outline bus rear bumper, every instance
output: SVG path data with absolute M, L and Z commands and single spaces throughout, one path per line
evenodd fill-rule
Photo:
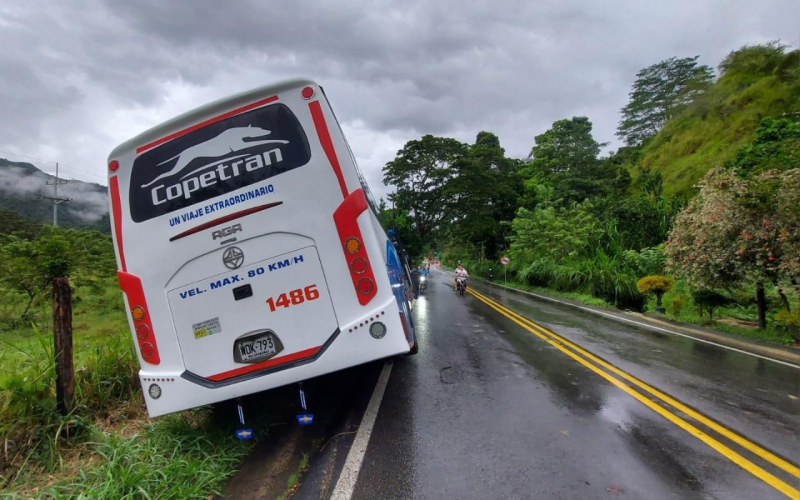
M 141 370 L 139 374 L 149 415 L 154 417 L 235 398 L 295 383 L 351 367 L 409 352 L 410 348 L 404 332 L 396 302 L 393 300 L 357 321 L 340 327 L 316 356 L 290 364 L 222 382 L 213 382 L 185 371 L 178 373 L 156 372 Z M 384 323 L 386 330 L 382 338 L 373 338 L 369 326 L 373 323 Z

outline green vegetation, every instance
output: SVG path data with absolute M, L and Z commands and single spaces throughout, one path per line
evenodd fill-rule
M 662 300 L 663 294 L 667 292 L 672 288 L 674 283 L 672 278 L 663 276 L 653 275 L 655 276 L 647 276 L 638 281 L 637 286 L 640 293 L 647 294 L 651 294 L 655 295 L 657 300 L 656 303 L 657 310 L 662 308 Z
M 381 217 L 396 229 L 414 256 L 437 252 L 447 265 L 461 259 L 473 275 L 482 276 L 491 268 L 499 279 L 499 257 L 509 256 L 508 274 L 513 282 L 629 309 L 655 310 L 675 320 L 706 324 L 751 337 L 790 344 L 800 340 L 794 314 L 800 306 L 800 69 L 800 51 L 790 52 L 776 42 L 734 50 L 721 63 L 716 81 L 710 67 L 697 65 L 697 57 L 671 58 L 639 71 L 617 130 L 627 145 L 604 159 L 587 116 L 556 120 L 548 130 L 535 136 L 530 155 L 524 160 L 507 158 L 496 134 L 480 132 L 473 145 L 431 136 L 409 142 L 385 168 L 384 182 L 398 188 L 390 197 L 392 208 L 381 204 Z
M 777 43 L 743 48 L 733 52 L 719 64 L 719 79 L 705 91 L 695 97 L 680 114 L 668 121 L 660 132 L 644 143 L 633 158 L 624 163 L 636 179 L 645 173 L 662 175 L 665 193 L 685 197 L 694 194 L 693 187 L 709 170 L 733 160 L 742 149 L 753 142 L 759 125 L 764 118 L 785 118 L 796 123 L 800 112 L 800 50 L 788 52 Z
M 0 490 L 9 498 L 76 498 L 88 495 L 94 498 L 207 498 L 210 493 L 219 491 L 251 446 L 233 439 L 232 429 L 213 410 L 205 409 L 187 412 L 150 421 L 145 413 L 137 375 L 138 364 L 115 276 L 116 265 L 110 236 L 93 231 L 53 228 L 14 217 L 2 220 L 4 232 L 0 234 L 0 444 Z M 73 291 L 74 354 L 76 370 L 75 409 L 63 417 L 56 410 L 53 342 L 51 330 L 49 286 L 53 275 L 69 275 Z

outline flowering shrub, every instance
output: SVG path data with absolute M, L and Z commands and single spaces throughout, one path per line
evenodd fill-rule
M 727 171 L 718 168 L 709 172 L 699 184 L 700 192 L 678 217 L 664 251 L 667 257 L 668 269 L 686 278 L 692 286 L 707 288 L 725 288 L 740 281 L 787 280 L 799 274 L 800 266 L 800 170 L 794 169 L 781 172 L 770 170 L 746 180 L 737 176 L 735 171 Z
M 663 276 L 653 275 L 655 276 L 648 276 L 643 278 L 638 281 L 637 286 L 640 292 L 644 294 L 652 293 L 656 296 L 657 302 L 657 307 L 661 309 L 661 301 L 663 294 L 670 290 L 673 286 L 673 282 L 672 278 Z

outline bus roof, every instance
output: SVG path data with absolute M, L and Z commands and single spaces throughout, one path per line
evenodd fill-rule
M 245 105 L 251 103 L 255 98 L 268 94 L 277 94 L 286 90 L 305 85 L 317 85 L 311 79 L 297 78 L 282 81 L 271 85 L 259 87 L 217 100 L 193 109 L 153 127 L 124 142 L 115 148 L 109 155 L 109 162 L 126 151 L 151 142 L 163 137 L 172 131 L 194 125 L 198 120 L 198 115 L 217 115 L 239 105 Z

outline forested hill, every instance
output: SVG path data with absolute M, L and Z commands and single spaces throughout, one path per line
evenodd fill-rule
M 765 118 L 797 120 L 800 116 L 800 51 L 785 51 L 777 43 L 747 48 L 733 52 L 718 65 L 719 77 L 705 89 L 702 84 L 685 104 L 666 111 L 663 126 L 653 137 L 641 141 L 641 150 L 636 147 L 636 137 L 628 137 L 628 143 L 634 144 L 625 163 L 635 180 L 645 171 L 662 174 L 664 194 L 674 194 L 688 198 L 695 192 L 692 188 L 711 168 L 724 165 L 734 159 L 741 147 L 750 144 L 755 138 L 760 123 Z M 645 69 L 640 74 L 643 94 L 649 82 L 675 70 L 676 64 L 666 62 Z M 627 110 L 631 113 L 634 123 L 643 116 L 634 99 L 623 111 L 623 121 Z M 617 154 L 626 154 L 625 148 Z M 638 89 L 634 87 L 632 97 Z
M 15 162 L 0 157 L 0 209 L 12 211 L 23 217 L 37 222 L 52 224 L 53 205 L 49 200 L 41 199 L 40 194 L 53 195 L 52 186 L 47 186 L 46 182 L 53 182 L 54 177 L 40 170 L 32 164 L 24 162 Z M 92 229 L 106 233 L 109 233 L 107 188 L 99 184 L 70 180 L 67 184 L 59 186 L 58 197 L 73 198 L 71 202 L 60 205 L 58 211 L 58 224 L 63 227 Z

